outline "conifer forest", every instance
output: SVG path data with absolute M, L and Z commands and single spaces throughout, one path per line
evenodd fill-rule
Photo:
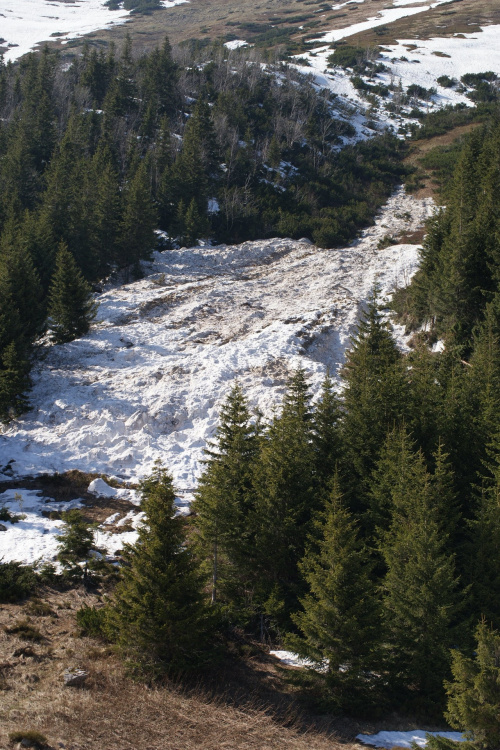
M 168 465 L 161 461 L 139 487 L 144 518 L 135 543 L 126 545 L 118 567 L 91 553 L 95 531 L 77 510 L 66 511 L 57 562 L 29 566 L 0 560 L 0 602 L 17 602 L 44 586 L 103 588 L 102 602 L 79 609 L 76 620 L 82 634 L 110 645 L 123 660 L 131 677 L 152 686 L 168 678 L 188 681 L 218 672 L 242 641 L 291 650 L 308 666 L 289 672 L 287 678 L 303 704 L 322 714 L 373 719 L 396 715 L 468 732 L 466 746 L 475 750 L 498 750 L 500 739 L 500 119 L 496 100 L 449 155 L 439 190 L 440 209 L 428 220 L 418 270 L 409 285 L 396 290 L 389 315 L 376 282 L 349 346 L 338 383 L 328 374 L 317 398 L 303 368 L 288 377 L 283 400 L 271 415 L 255 412 L 244 386 L 236 379 L 219 414 L 189 516 L 175 514 L 175 489 Z M 332 95 L 278 56 L 250 48 L 230 52 L 221 44 L 186 44 L 140 52 L 129 38 L 120 48 L 87 46 L 71 61 L 48 47 L 0 67 L 0 416 L 6 424 L 30 409 L 30 371 L 42 343 L 66 344 L 88 333 L 96 314 L 95 294 L 109 278 L 129 282 L 142 277 L 141 263 L 155 251 L 194 246 L 199 240 L 217 245 L 277 237 L 306 238 L 322 249 L 343 247 L 372 222 L 378 209 L 413 172 L 406 159 L 412 142 L 387 133 L 340 148 L 353 129 L 347 118 L 332 116 Z M 109 0 L 108 7 L 144 12 L 162 5 L 148 0 Z M 423 130 L 441 121 L 450 130 L 461 108 L 423 118 Z M 405 354 L 397 344 L 390 319 L 412 332 L 411 347 Z M 434 737 L 430 750 L 450 750 L 456 744 Z M 0 521 L 10 521 L 9 512 L 0 507 Z

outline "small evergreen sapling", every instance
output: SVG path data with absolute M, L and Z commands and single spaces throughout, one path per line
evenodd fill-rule
M 97 310 L 96 304 L 93 300 L 90 286 L 86 281 L 77 266 L 72 254 L 61 244 L 56 260 L 56 266 L 49 293 L 49 315 L 52 340 L 56 343 L 64 343 L 70 341 L 87 333 Z
M 62 515 L 66 526 L 58 537 L 59 543 L 58 560 L 64 566 L 65 575 L 71 578 L 83 578 L 87 580 L 91 574 L 103 568 L 105 564 L 99 557 L 91 554 L 95 547 L 95 528 L 84 519 L 82 513 L 77 509 L 72 509 Z

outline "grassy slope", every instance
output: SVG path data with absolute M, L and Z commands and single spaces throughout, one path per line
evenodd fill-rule
M 62 593 L 47 589 L 40 596 L 50 609 L 42 616 L 32 602 L 0 606 L 0 748 L 9 748 L 8 736 L 10 732 L 29 729 L 45 733 L 51 746 L 75 750 L 174 750 L 237 748 L 241 750 L 289 749 L 298 750 L 339 750 L 340 744 L 334 737 L 331 727 L 314 723 L 314 717 L 301 717 L 293 697 L 281 683 L 274 659 L 254 647 L 252 656 L 241 661 L 234 660 L 220 672 L 215 683 L 207 687 L 197 686 L 188 693 L 170 685 L 152 689 L 128 679 L 119 660 L 108 646 L 96 640 L 78 637 L 75 631 L 75 611 L 85 603 L 93 605 L 98 598 L 81 588 Z M 63 687 L 63 672 L 68 667 L 84 668 L 91 674 L 84 689 Z M 24 640 L 5 630 L 26 617 L 41 634 L 41 640 L 35 642 Z M 347 750 L 355 745 L 344 740 Z M 359 728 L 352 725 L 351 735 Z

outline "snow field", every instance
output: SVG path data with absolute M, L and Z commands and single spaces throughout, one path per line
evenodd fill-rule
M 106 0 L 76 0 L 72 3 L 61 0 L 0 0 L 0 36 L 9 48 L 4 57 L 6 61 L 13 61 L 45 41 L 59 39 L 64 43 L 72 38 L 79 37 L 91 32 L 125 22 L 130 12 L 122 10 L 110 11 L 104 4 Z M 165 9 L 189 0 L 166 0 L 162 3 Z
M 13 516 L 25 516 L 15 524 L 6 521 L 1 524 L 6 530 L 0 532 L 0 561 L 9 562 L 15 560 L 30 564 L 40 560 L 53 560 L 56 554 L 58 542 L 57 537 L 64 525 L 62 521 L 49 519 L 48 514 L 52 511 L 59 513 L 81 506 L 81 501 L 77 500 L 65 503 L 56 502 L 50 498 L 43 497 L 39 491 L 20 489 L 10 489 L 0 494 L 0 508 L 6 508 Z
M 385 295 L 408 283 L 418 264 L 418 248 L 413 245 L 393 245 L 379 251 L 376 244 L 387 235 L 417 230 L 433 210 L 432 200 L 417 201 L 399 188 L 382 209 L 374 224 L 348 247 L 335 250 L 320 250 L 307 241 L 276 239 L 231 246 L 183 248 L 156 254 L 152 263 L 145 264 L 146 279 L 125 286 L 110 288 L 99 296 L 98 318 L 88 336 L 65 345 L 47 346 L 33 372 L 32 411 L 2 430 L 0 445 L 0 479 L 77 469 L 135 481 L 149 474 L 157 458 L 173 473 L 179 512 L 186 513 L 200 472 L 204 448 L 216 430 L 220 408 L 236 378 L 240 382 L 252 406 L 269 418 L 282 396 L 287 378 L 299 366 L 306 370 L 314 395 L 318 393 L 328 367 L 336 378 L 360 311 L 376 280 Z M 12 556 L 29 562 L 38 557 L 53 557 L 56 543 L 47 534 L 56 534 L 60 523 L 43 519 L 37 533 L 41 544 L 22 543 L 20 523 L 0 533 L 0 555 Z M 102 497 L 117 497 L 130 501 L 132 526 L 139 524 L 137 493 L 126 489 L 116 490 L 97 478 L 88 490 Z M 98 533 L 98 543 L 112 553 L 124 542 L 135 539 L 135 532 L 127 527 L 126 534 L 110 534 L 105 523 Z M 38 511 L 46 509 L 43 498 L 38 498 Z
M 172 472 L 181 497 L 191 493 L 196 484 L 204 447 L 216 429 L 220 406 L 237 377 L 253 405 L 269 416 L 280 399 L 288 375 L 300 365 L 305 368 L 317 393 L 327 368 L 336 376 L 362 305 L 377 279 L 385 294 L 410 281 L 419 259 L 415 245 L 395 245 L 377 251 L 377 242 L 386 235 L 417 229 L 432 210 L 432 200 L 417 201 L 398 190 L 369 229 L 352 246 L 337 250 L 321 250 L 306 242 L 277 239 L 234 246 L 184 248 L 155 255 L 144 280 L 102 293 L 97 322 L 90 335 L 66 345 L 50 346 L 33 373 L 32 412 L 3 430 L 0 440 L 0 465 L 10 464 L 7 476 L 80 469 L 134 480 L 148 474 L 159 457 Z

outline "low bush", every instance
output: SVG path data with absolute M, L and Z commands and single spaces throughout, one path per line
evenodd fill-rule
M 22 514 L 18 515 L 11 513 L 8 508 L 2 507 L 0 510 L 0 522 L 9 522 L 13 524 L 17 523 L 25 518 L 26 516 Z
M 99 637 L 106 637 L 106 609 L 103 607 L 99 609 L 85 605 L 76 612 L 76 621 L 80 635 L 84 636 Z
M 25 619 L 17 622 L 12 626 L 6 629 L 7 634 L 16 635 L 21 639 L 36 642 L 42 641 L 43 637 L 38 628 L 32 625 L 29 619 Z
M 444 75 L 437 78 L 437 83 L 441 86 L 445 88 L 450 88 L 454 87 L 457 83 L 456 79 L 451 78 L 446 75 Z
M 28 597 L 34 590 L 37 584 L 37 576 L 32 566 L 28 565 L 23 565 L 18 562 L 0 562 L 0 603 L 13 603 Z

